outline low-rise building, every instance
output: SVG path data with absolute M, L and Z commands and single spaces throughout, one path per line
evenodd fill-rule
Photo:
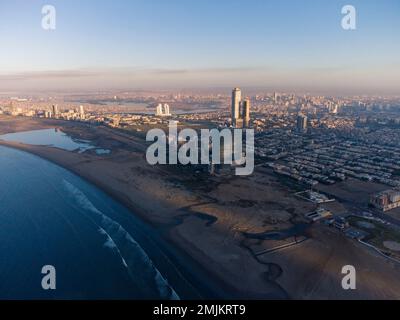
M 370 200 L 370 204 L 376 208 L 377 208 L 384 212 L 400 207 L 400 191 L 398 190 L 387 190 L 371 196 Z
M 349 224 L 347 220 L 343 217 L 335 217 L 334 219 L 333 226 L 338 229 L 343 231 L 349 228 Z

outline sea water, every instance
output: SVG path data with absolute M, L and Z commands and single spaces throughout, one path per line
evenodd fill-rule
M 5 147 L 0 146 L 0 299 L 179 299 L 178 295 L 148 255 L 162 257 L 156 246 L 148 246 L 148 253 L 138 242 L 147 243 L 148 231 L 144 231 L 129 210 L 92 185 L 67 170 L 31 154 Z M 44 290 L 41 285 L 44 275 L 40 272 L 45 265 L 55 266 L 56 272 L 56 290 Z

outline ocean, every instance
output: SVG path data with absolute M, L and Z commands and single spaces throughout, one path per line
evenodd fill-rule
M 174 288 L 174 284 L 169 282 L 165 272 L 176 281 L 180 276 L 172 273 L 171 263 L 152 239 L 150 230 L 125 207 L 94 186 L 68 171 L 56 165 L 31 154 L 6 147 L 0 146 L 0 299 L 177 299 L 181 298 Z M 56 274 L 56 290 L 44 290 L 41 285 L 44 275 L 40 272 L 45 265 L 55 266 Z

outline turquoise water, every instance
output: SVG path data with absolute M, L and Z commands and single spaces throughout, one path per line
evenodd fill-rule
M 177 299 L 178 295 L 170 285 L 164 271 L 172 277 L 168 259 L 163 259 L 163 254 L 153 242 L 148 238 L 151 233 L 130 211 L 95 187 L 68 171 L 43 159 L 24 152 L 0 146 L 0 299 Z M 41 270 L 44 265 L 53 265 L 56 269 L 56 290 L 44 291 L 41 286 L 42 277 Z M 153 257 L 157 259 L 157 266 L 152 262 Z
M 107 155 L 111 153 L 111 150 L 105 149 L 97 149 L 95 150 L 96 154 L 101 155 Z
M 112 152 L 110 150 L 97 148 L 89 142 L 91 141 L 74 139 L 69 136 L 65 133 L 58 129 L 43 129 L 41 130 L 36 130 L 21 132 L 5 134 L 0 136 L 0 139 L 7 141 L 18 142 L 26 144 L 35 145 L 41 145 L 55 147 L 69 151 L 73 151 L 84 152 L 88 150 L 94 149 L 97 154 L 100 155 L 110 154 Z

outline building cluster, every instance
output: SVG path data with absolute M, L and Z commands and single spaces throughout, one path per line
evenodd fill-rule
M 219 108 L 209 112 L 194 111 L 175 114 L 172 119 L 193 127 L 214 127 L 254 128 L 256 132 L 255 151 L 257 160 L 277 173 L 291 178 L 311 187 L 318 184 L 333 184 L 350 178 L 381 183 L 393 187 L 400 187 L 400 112 L 395 112 L 396 103 L 400 110 L 400 99 L 356 97 L 352 98 L 332 98 L 321 96 L 297 96 L 293 94 L 282 94 L 278 93 L 253 95 L 251 99 L 242 99 L 242 91 L 238 88 L 233 88 L 232 95 L 170 94 L 160 93 L 156 101 L 164 101 L 163 105 L 155 103 L 156 95 L 143 95 L 140 99 L 151 101 L 156 108 L 155 114 L 135 114 L 117 109 L 118 104 L 104 104 L 89 112 L 85 112 L 83 106 L 71 109 L 64 107 L 62 111 L 55 103 L 51 108 L 22 108 L 26 101 L 13 100 L 16 106 L 0 108 L 0 112 L 15 115 L 35 116 L 60 119 L 84 121 L 137 131 L 147 130 L 149 126 L 166 125 L 171 118 L 169 101 L 184 101 L 209 106 L 223 104 L 225 109 Z M 114 100 L 119 101 L 121 97 L 115 96 Z
M 86 116 L 84 108 L 84 106 L 80 105 L 79 108 L 75 109 L 71 109 L 60 111 L 58 105 L 54 103 L 51 107 L 51 110 L 40 110 L 36 112 L 36 116 L 48 118 L 60 119 L 65 120 L 77 120 L 84 121 L 86 120 Z
M 331 132 L 325 130 L 307 135 L 301 135 L 287 129 L 274 129 L 257 135 L 255 152 L 257 157 L 266 161 L 267 165 L 278 174 L 289 177 L 307 185 L 315 186 L 320 183 L 327 184 L 333 184 L 350 178 L 354 178 L 365 181 L 373 181 L 395 187 L 400 187 L 400 147 L 395 147 L 379 144 L 372 144 L 358 140 L 352 140 L 346 137 L 341 137 Z
M 305 214 L 305 218 L 311 223 L 316 223 L 318 222 L 323 224 L 334 228 L 343 233 L 347 238 L 358 240 L 362 240 L 368 237 L 369 233 L 365 231 L 350 225 L 349 221 L 345 216 L 335 215 L 330 211 L 322 207 L 320 207 L 315 211 Z
M 0 108 L 0 114 L 15 116 L 37 117 L 44 118 L 49 118 L 65 120 L 75 120 L 84 121 L 88 120 L 88 115 L 85 113 L 84 106 L 81 105 L 77 108 L 60 110 L 57 104 L 53 104 L 50 108 L 30 108 L 14 107 L 12 106 L 4 108 Z
M 400 207 L 400 191 L 398 190 L 387 190 L 371 196 L 370 200 L 370 204 L 376 208 L 384 212 Z
M 96 123 L 105 125 L 116 128 L 120 128 L 133 130 L 138 132 L 142 131 L 144 127 L 160 125 L 168 125 L 169 119 L 163 116 L 144 115 L 128 114 L 115 114 L 109 113 L 111 114 L 104 114 L 101 116 L 96 117 Z
M 235 128 L 248 128 L 250 124 L 250 107 L 251 103 L 249 98 L 242 100 L 242 93 L 240 88 L 234 88 L 232 92 L 232 101 L 231 110 L 232 126 Z
M 171 116 L 170 110 L 170 106 L 167 104 L 163 104 L 159 103 L 156 107 L 156 111 L 155 115 L 159 117 L 167 116 L 167 117 Z

